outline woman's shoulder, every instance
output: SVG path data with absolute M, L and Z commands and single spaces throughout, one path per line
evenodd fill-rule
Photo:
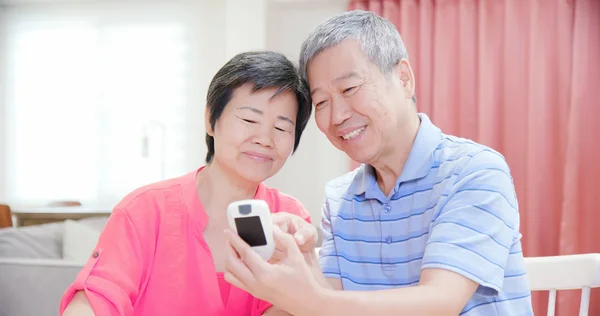
M 300 216 L 307 221 L 311 222 L 310 214 L 299 200 L 292 196 L 288 194 L 262 184 L 262 185 L 267 196 L 267 201 L 271 209 L 271 213 L 285 212 Z
M 130 216 L 142 215 L 147 218 L 148 216 L 152 217 L 152 212 L 157 214 L 165 210 L 167 206 L 175 207 L 179 204 L 183 204 L 183 196 L 187 186 L 195 183 L 194 178 L 195 171 L 182 176 L 144 185 L 128 193 L 115 207 L 113 212 L 126 212 Z

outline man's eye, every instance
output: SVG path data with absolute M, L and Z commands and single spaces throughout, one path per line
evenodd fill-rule
M 343 91 L 344 94 L 351 92 L 357 88 L 357 86 L 353 86 L 353 87 L 348 88 Z
M 326 101 L 323 101 L 319 102 L 316 104 L 315 103 L 315 107 L 318 107 L 324 105 Z
M 257 122 L 252 120 L 246 119 L 241 119 L 244 121 L 248 123 L 255 124 L 253 123 L 257 123 Z
M 279 127 L 275 127 L 275 129 L 279 131 L 286 132 L 286 130 L 283 130 L 285 129 Z

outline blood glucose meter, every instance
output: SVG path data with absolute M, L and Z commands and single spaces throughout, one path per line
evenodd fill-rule
M 273 230 L 270 209 L 266 202 L 262 200 L 251 199 L 237 201 L 230 204 L 227 209 L 228 220 L 230 228 L 236 232 L 247 244 L 265 260 L 269 260 L 274 252 Z

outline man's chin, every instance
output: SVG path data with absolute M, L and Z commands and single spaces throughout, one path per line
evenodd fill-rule
M 371 155 L 370 153 L 362 152 L 354 152 L 348 153 L 347 151 L 346 153 L 350 159 L 351 159 L 358 164 L 370 164 L 373 160 L 375 157 L 375 155 Z

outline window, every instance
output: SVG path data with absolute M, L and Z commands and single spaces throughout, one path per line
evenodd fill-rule
M 197 133 L 197 124 L 203 124 L 203 117 L 189 114 L 203 114 L 203 105 L 193 88 L 201 85 L 194 74 L 195 47 L 193 39 L 195 26 L 188 7 L 166 4 L 147 5 L 78 6 L 50 6 L 7 9 L 6 118 L 6 187 L 9 200 L 16 203 L 43 203 L 53 200 L 75 199 L 84 203 L 112 205 L 136 187 L 185 173 L 198 166 L 197 155 L 189 155 L 189 151 L 201 152 L 204 148 L 203 135 Z

